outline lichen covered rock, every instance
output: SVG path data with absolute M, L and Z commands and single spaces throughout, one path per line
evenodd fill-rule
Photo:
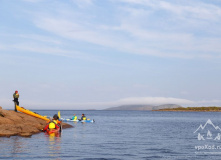
M 42 128 L 43 129 L 47 122 L 46 121 L 29 115 L 22 113 L 17 112 L 10 110 L 3 110 L 1 106 L 0 108 L 0 137 L 4 137 L 17 136 L 29 137 L 34 134 L 37 133 L 41 132 Z M 71 128 L 72 126 L 68 124 L 64 123 L 62 123 L 62 128 Z

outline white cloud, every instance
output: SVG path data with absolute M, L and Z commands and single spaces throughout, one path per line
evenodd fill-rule
M 115 41 L 112 39 L 116 38 L 107 32 L 105 33 L 106 30 L 100 30 L 99 26 L 87 24 L 85 23 L 82 24 L 79 22 L 72 21 L 68 19 L 63 18 L 59 19 L 52 16 L 53 17 L 45 17 L 43 18 L 39 17 L 39 19 L 35 22 L 38 27 L 58 35 L 62 37 L 74 40 L 78 40 L 88 42 L 95 44 L 111 47 L 115 47 L 118 43 L 116 42 L 120 41 L 116 39 Z
M 176 49 L 177 45 L 172 46 L 173 43 L 177 43 L 177 41 L 183 41 L 182 44 L 188 41 L 191 37 L 190 35 L 186 34 L 171 34 L 155 33 L 129 27 L 132 24 L 127 24 L 124 26 L 116 28 L 116 27 L 111 28 L 107 29 L 102 26 L 96 26 L 79 25 L 79 23 L 74 23 L 68 20 L 62 19 L 49 18 L 45 18 L 36 22 L 37 26 L 41 28 L 59 35 L 65 38 L 74 40 L 78 40 L 88 42 L 99 45 L 116 49 L 122 51 L 137 54 L 150 55 L 164 57 L 178 57 L 189 58 L 190 56 L 184 54 L 168 53 L 163 52 L 155 48 L 168 49 L 168 45 L 173 47 L 171 48 Z M 137 42 L 133 39 L 129 39 L 116 34 L 119 30 L 123 32 L 129 32 L 134 38 L 134 36 L 139 39 L 144 41 L 141 43 Z M 164 43 L 164 46 L 160 46 L 160 45 Z M 147 42 L 144 44 L 142 43 Z
M 32 16 L 34 24 L 39 28 L 54 34 L 59 37 L 50 37 L 34 34 L 20 35 L 21 38 L 31 39 L 37 43 L 45 43 L 58 45 L 58 47 L 53 47 L 41 45 L 35 45 L 31 44 L 26 47 L 26 50 L 36 52 L 45 53 L 45 52 L 56 55 L 72 57 L 76 55 L 77 50 L 73 52 L 67 49 L 62 49 L 59 45 L 65 44 L 67 40 L 71 40 L 81 42 L 85 42 L 120 51 L 132 54 L 148 55 L 160 57 L 193 58 L 199 57 L 202 58 L 220 58 L 221 42 L 219 35 L 210 35 L 206 29 L 205 32 L 210 36 L 197 36 L 192 28 L 201 28 L 202 24 L 210 25 L 211 21 L 219 20 L 221 16 L 221 11 L 220 7 L 209 4 L 197 2 L 191 3 L 179 4 L 171 2 L 147 0 L 122 0 L 120 1 L 130 5 L 122 5 L 117 1 L 112 0 L 119 10 L 114 17 L 118 17 L 118 23 L 112 24 L 107 24 L 95 21 L 92 20 L 97 15 L 81 12 L 81 10 L 72 10 L 65 5 L 60 5 L 58 9 L 54 9 L 58 15 L 55 15 L 49 11 L 45 11 L 40 14 L 34 11 Z M 166 18 L 163 25 L 161 23 L 162 18 L 155 17 L 154 12 L 162 11 L 161 10 L 170 12 L 171 14 L 164 13 Z M 96 5 L 96 3 L 90 0 L 71 1 L 74 3 L 85 6 Z M 15 48 L 20 49 L 25 49 L 25 46 L 21 44 L 21 46 L 15 45 Z M 134 7 L 133 4 L 139 5 L 143 8 Z M 2 51 L 5 47 L 1 45 L 0 48 Z M 155 25 L 159 23 L 159 24 L 155 29 Z M 203 21 L 206 17 L 207 21 Z M 179 23 L 183 23 L 183 25 L 177 24 Z M 80 56 L 80 51 L 77 55 Z M 198 19 L 204 19 L 202 21 Z
M 34 41 L 46 43 L 59 45 L 62 44 L 61 40 L 55 39 L 54 37 L 50 37 L 36 34 L 21 34 L 16 36 L 29 40 L 34 40 Z
M 175 1 L 165 1 L 145 0 L 119 0 L 122 2 L 126 3 L 137 4 L 143 7 L 145 6 L 150 7 L 155 10 L 163 10 L 168 11 L 172 13 L 177 16 L 182 18 L 187 16 L 188 17 L 203 19 L 212 20 L 219 20 L 221 16 L 221 8 L 212 4 L 206 3 L 199 1 L 194 1 L 196 2 L 191 1 L 190 3 L 188 2 L 183 3 L 183 2 L 176 3 Z M 114 2 L 118 2 L 120 1 L 116 1 Z
M 150 9 L 142 9 L 131 6 L 118 6 L 120 9 L 117 16 L 119 20 L 119 24 L 104 24 L 93 21 L 93 15 L 89 15 L 78 10 L 77 11 L 71 10 L 66 10 L 65 15 L 62 15 L 63 12 L 59 12 L 59 16 L 55 16 L 49 13 L 43 13 L 34 20 L 37 27 L 60 36 L 66 39 L 80 41 L 111 48 L 116 50 L 134 54 L 148 55 L 162 57 L 191 58 L 199 57 L 202 58 L 211 57 L 220 58 L 220 46 L 221 38 L 212 36 L 195 36 L 193 28 L 202 27 L 202 23 L 209 25 L 211 21 L 219 19 L 221 15 L 220 8 L 216 6 L 203 3 L 194 3 L 199 5 L 188 4 L 184 5 L 171 3 L 162 1 L 143 1 L 123 0 L 123 2 L 141 4 L 152 8 Z M 154 27 L 158 22 L 161 23 L 159 17 L 154 17 L 149 13 L 156 12 L 159 10 L 171 11 L 172 15 L 166 14 L 168 21 L 164 20 L 165 26 L 160 26 L 164 24 L 159 24 L 155 29 Z M 203 19 L 207 18 L 208 22 L 204 22 L 196 18 Z M 86 17 L 91 16 L 91 21 Z M 178 22 L 176 22 L 176 18 L 180 18 Z M 87 1 L 88 5 L 93 2 Z M 75 16 L 80 14 L 81 18 Z M 82 19 L 87 18 L 87 22 Z M 118 5 L 118 1 L 114 1 Z M 183 23 L 183 25 L 177 24 L 179 23 Z M 172 21 L 170 24 L 170 17 Z
M 203 100 L 199 101 L 194 102 L 198 104 L 211 105 L 215 105 L 219 104 L 220 105 L 221 104 L 221 100 Z
M 151 105 L 172 104 L 177 104 L 185 107 L 186 106 L 191 107 L 212 106 L 220 106 L 221 104 L 221 100 L 208 100 L 194 101 L 186 99 L 169 97 L 127 97 L 129 98 L 125 98 L 114 101 L 104 102 L 61 102 L 57 101 L 53 102 L 42 102 L 36 101 L 22 100 L 22 106 L 28 109 L 80 109 L 104 109 L 110 107 L 115 107 L 123 105 Z M 5 98 L 0 99 L 1 105 L 4 109 L 13 109 L 13 104 L 11 100 L 12 99 L 10 99 Z
M 118 102 L 124 104 L 152 104 L 156 105 L 165 104 L 191 104 L 195 102 L 189 100 L 176 98 L 166 97 L 130 97 L 132 98 L 127 98 L 119 100 Z
M 93 5 L 93 0 L 72 0 L 73 3 L 77 4 L 79 8 L 83 8 Z
M 11 49 L 12 48 L 16 49 L 30 52 L 45 53 L 54 55 L 65 56 L 69 56 L 65 54 L 70 53 L 70 51 L 68 50 L 61 49 L 57 47 L 50 47 L 46 46 L 33 43 L 31 43 L 25 42 L 27 43 L 23 43 L 11 45 Z
M 132 51 L 144 54 L 148 54 L 152 53 L 152 55 L 164 57 L 172 57 L 187 58 L 202 57 L 200 58 L 209 57 L 214 57 L 219 58 L 220 51 L 220 45 L 221 39 L 218 31 L 218 34 L 212 31 L 209 27 L 214 20 L 219 20 L 221 17 L 221 13 L 220 15 L 221 8 L 215 6 L 209 5 L 210 6 L 209 10 L 205 4 L 204 5 L 198 6 L 200 10 L 198 14 L 201 15 L 201 10 L 206 13 L 202 16 L 203 20 L 197 19 L 198 15 L 193 16 L 190 14 L 195 14 L 194 12 L 195 6 L 188 6 L 174 5 L 171 3 L 166 2 L 162 2 L 158 4 L 159 1 L 155 1 L 150 3 L 156 5 L 150 5 L 155 9 L 151 12 L 157 12 L 156 8 L 165 10 L 169 10 L 168 7 L 170 7 L 170 11 L 174 14 L 160 13 L 164 15 L 165 19 L 160 18 L 153 14 L 150 14 L 151 11 L 138 8 L 124 7 L 124 11 L 128 13 L 127 17 L 122 17 L 122 23 L 120 27 L 118 27 L 119 30 L 128 32 L 133 38 L 137 39 L 136 45 L 142 43 L 146 43 L 145 46 L 133 47 L 135 49 Z M 149 6 L 149 0 L 146 4 L 144 1 L 139 1 L 135 3 L 143 3 Z M 215 24 L 216 28 L 220 28 L 219 24 Z M 174 12 L 182 12 L 179 15 Z M 204 21 L 205 17 L 208 17 L 207 21 Z M 135 51 L 138 47 L 140 50 Z M 145 19 L 146 23 L 142 21 Z M 209 15 L 204 15 L 207 13 Z M 210 17 L 210 12 L 212 14 Z M 131 9 L 133 12 L 131 13 Z M 153 25 L 149 25 L 152 23 Z
M 44 0 L 22 0 L 25 2 L 37 3 L 42 1 Z
M 202 3 L 197 2 L 194 4 L 184 5 L 180 5 L 167 2 L 161 1 L 159 4 L 160 8 L 163 9 L 167 10 L 174 13 L 175 15 L 176 13 L 178 17 L 179 16 L 186 17 L 184 16 L 190 17 L 202 19 L 209 20 L 219 20 L 219 19 L 221 16 L 221 8 L 218 7 L 210 4 L 208 4 L 201 2 Z

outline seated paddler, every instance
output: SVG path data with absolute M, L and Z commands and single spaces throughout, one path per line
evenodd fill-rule
M 86 116 L 84 115 L 86 114 L 82 114 L 82 116 L 80 120 L 87 120 Z
M 58 115 L 56 113 L 53 117 L 53 121 L 58 125 L 60 125 L 61 121 L 59 119 Z
M 75 113 L 71 119 L 72 120 L 77 120 L 77 117 Z
M 49 129 L 50 130 L 57 129 L 61 128 L 59 126 L 55 121 L 55 120 L 50 118 L 50 120 L 47 124 L 42 131 L 45 131 Z

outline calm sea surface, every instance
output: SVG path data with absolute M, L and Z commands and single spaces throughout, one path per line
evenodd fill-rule
M 79 118 L 82 113 L 86 114 L 87 118 L 95 119 L 95 123 L 71 123 L 75 128 L 64 129 L 61 136 L 48 135 L 44 133 L 40 133 L 32 136 L 31 138 L 17 137 L 6 138 L 0 137 L 0 159 L 39 159 L 43 160 L 54 159 L 58 160 L 69 159 L 77 159 L 81 160 L 92 159 L 123 159 L 127 160 L 142 159 L 158 160 L 173 159 L 221 159 L 221 140 L 217 140 L 206 138 L 207 135 L 201 133 L 205 140 L 198 141 L 198 133 L 194 133 L 200 125 L 204 126 L 208 119 L 211 119 L 214 125 L 221 127 L 221 113 L 205 112 L 163 112 L 141 111 L 61 111 L 61 116 L 64 118 L 70 118 L 75 113 Z M 40 114 L 45 115 L 52 116 L 58 112 L 56 111 L 35 111 Z M 204 131 L 208 132 L 205 127 Z M 212 130 L 210 134 L 214 134 Z M 211 137 L 216 135 L 208 135 Z M 209 124 L 210 128 L 213 125 Z

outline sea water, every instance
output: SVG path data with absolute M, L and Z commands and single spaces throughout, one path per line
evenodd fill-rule
M 64 129 L 60 135 L 48 135 L 44 133 L 36 134 L 29 138 L 15 136 L 9 137 L 11 138 L 0 137 L 0 159 L 39 159 L 43 160 L 54 159 L 58 160 L 75 159 L 83 160 L 90 159 L 110 159 L 121 160 L 148 159 L 152 160 L 159 159 L 163 160 L 168 159 L 182 160 L 189 159 L 221 159 L 221 140 L 218 139 L 214 140 L 216 135 L 214 131 L 218 132 L 221 127 L 221 113 L 217 112 L 165 112 L 143 111 L 76 111 L 61 111 L 61 116 L 64 118 L 71 118 L 75 113 L 79 118 L 83 112 L 88 118 L 95 120 L 95 123 L 79 123 L 69 122 L 74 128 Z M 38 113 L 44 115 L 52 116 L 58 112 L 56 111 L 41 111 L 37 110 Z M 207 134 L 209 129 L 211 129 L 211 135 Z M 205 126 L 209 119 L 213 123 L 209 123 Z M 205 139 L 198 140 L 199 136 L 200 137 Z M 200 134 L 198 133 L 204 131 L 206 132 Z M 217 128 L 214 129 L 213 125 Z

